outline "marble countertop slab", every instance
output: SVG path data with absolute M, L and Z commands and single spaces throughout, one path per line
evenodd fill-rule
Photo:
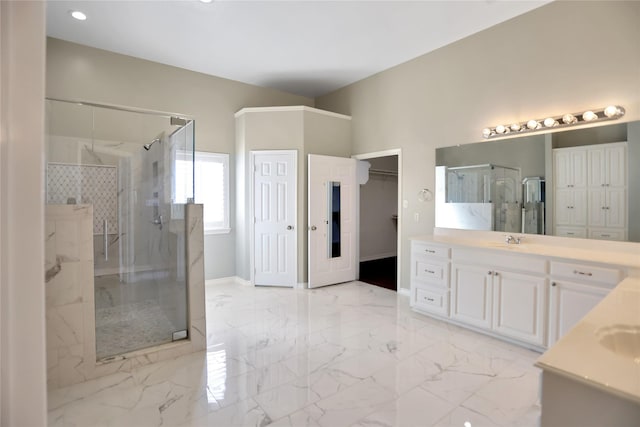
M 614 289 L 570 331 L 536 361 L 536 366 L 615 395 L 640 403 L 640 357 L 620 354 L 604 346 L 602 340 L 606 333 L 615 330 L 640 331 L 640 278 L 626 278 Z M 637 334 L 634 340 L 639 340 Z
M 482 232 L 466 230 L 449 230 L 440 233 L 437 228 L 433 235 L 416 236 L 409 238 L 412 240 L 445 245 L 453 247 L 458 246 L 504 251 L 509 253 L 549 257 L 575 261 L 592 262 L 640 269 L 640 243 L 602 241 L 559 237 L 551 236 L 525 235 L 518 233 Z M 505 239 L 506 234 L 516 237 L 524 236 L 521 244 L 506 244 Z

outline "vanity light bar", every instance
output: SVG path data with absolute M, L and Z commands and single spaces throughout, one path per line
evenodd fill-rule
M 482 132 L 484 138 L 500 137 L 512 133 L 516 134 L 547 130 L 554 127 L 566 127 L 617 119 L 621 117 L 625 114 L 625 110 L 622 106 L 611 105 L 604 108 L 593 110 L 588 110 L 580 113 L 566 114 L 559 116 L 553 116 L 542 119 L 525 121 L 527 122 L 514 123 L 510 125 L 498 125 L 494 127 L 484 128 Z

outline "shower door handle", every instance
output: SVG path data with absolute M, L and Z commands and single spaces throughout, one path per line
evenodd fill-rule
M 103 220 L 103 237 L 104 257 L 105 261 L 108 261 L 108 224 L 107 219 Z

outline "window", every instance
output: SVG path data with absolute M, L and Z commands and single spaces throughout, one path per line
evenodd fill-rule
M 195 151 L 194 183 L 195 187 L 195 203 L 204 204 L 203 222 L 205 234 L 226 233 L 230 232 L 229 219 L 229 154 L 223 154 Z M 186 153 L 180 153 L 176 158 L 176 168 L 175 181 L 176 195 L 175 200 L 181 200 L 186 199 L 186 194 L 191 194 L 189 182 L 190 158 Z

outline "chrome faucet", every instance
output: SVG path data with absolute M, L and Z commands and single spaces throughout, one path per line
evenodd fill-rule
M 508 244 L 512 244 L 510 243 L 517 244 L 521 244 L 521 241 L 525 238 L 522 236 L 515 237 L 511 235 L 505 235 L 505 242 Z

